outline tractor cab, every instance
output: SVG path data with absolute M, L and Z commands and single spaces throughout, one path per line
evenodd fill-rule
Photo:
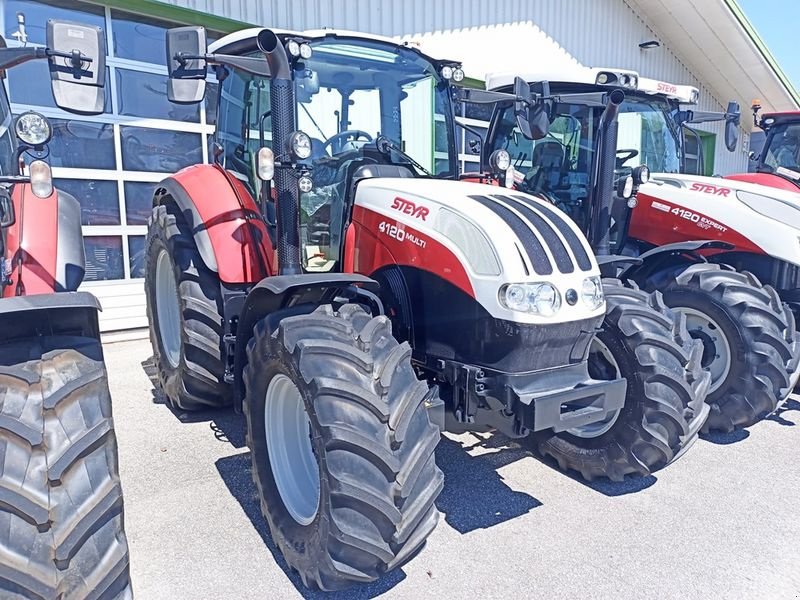
M 759 120 L 757 115 L 761 107 L 757 101 L 753 103 L 754 124 L 764 130 L 766 134 L 764 146 L 760 154 L 751 153 L 751 158 L 756 161 L 756 169 L 757 173 L 769 174 L 793 185 L 786 188 L 800 191 L 800 111 L 764 114 Z M 759 182 L 768 184 L 767 180 Z M 781 187 L 787 187 L 782 183 Z
M 279 118 L 295 120 L 287 125 L 291 131 L 285 147 L 274 147 L 277 115 L 271 98 L 270 65 L 259 46 L 258 30 L 249 30 L 210 46 L 209 53 L 227 57 L 213 70 L 219 85 L 219 116 L 212 155 L 217 163 L 240 180 L 258 203 L 269 225 L 272 239 L 276 239 L 276 185 L 280 170 L 292 165 L 299 190 L 300 259 L 305 272 L 340 271 L 343 258 L 343 238 L 357 183 L 373 177 L 414 178 L 451 178 L 455 175 L 456 151 L 451 121 L 450 79 L 464 77 L 456 62 L 434 60 L 412 46 L 376 37 L 326 31 L 276 35 L 288 58 L 287 84 L 292 88 L 293 110 Z

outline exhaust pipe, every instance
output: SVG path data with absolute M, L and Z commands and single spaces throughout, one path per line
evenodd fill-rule
M 295 99 L 290 65 L 284 48 L 277 36 L 272 30 L 264 29 L 257 34 L 257 44 L 260 51 L 264 54 L 270 69 L 270 93 L 272 124 L 272 146 L 276 156 L 284 154 L 290 134 L 295 130 Z M 300 258 L 300 219 L 299 192 L 296 180 L 286 168 L 275 169 L 277 250 L 280 275 L 293 275 L 302 273 Z
M 608 101 L 600 118 L 598 129 L 598 137 L 593 158 L 592 171 L 594 175 L 594 182 L 591 198 L 589 205 L 591 213 L 589 238 L 596 256 L 606 256 L 610 254 L 610 241 L 611 209 L 614 193 L 614 181 L 619 109 L 626 96 L 622 90 L 613 90 L 608 96 Z

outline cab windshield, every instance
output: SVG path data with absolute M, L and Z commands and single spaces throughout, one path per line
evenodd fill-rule
M 800 171 L 800 124 L 785 123 L 773 126 L 769 133 L 767 144 L 764 154 L 764 165 L 772 170 L 781 167 L 795 171 Z
M 681 150 L 679 133 L 670 114 L 671 107 L 663 100 L 633 96 L 627 96 L 621 107 L 618 119 L 619 124 L 617 148 L 619 157 L 624 158 L 629 154 L 631 156 L 623 161 L 622 166 L 634 167 L 643 164 L 647 165 L 653 173 L 679 173 L 681 166 Z

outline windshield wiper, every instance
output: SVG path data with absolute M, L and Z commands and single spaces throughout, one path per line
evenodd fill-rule
M 385 136 L 381 135 L 376 138 L 375 144 L 380 153 L 384 154 L 387 158 L 391 158 L 391 151 L 393 150 L 419 170 L 431 178 L 435 176 L 388 138 Z

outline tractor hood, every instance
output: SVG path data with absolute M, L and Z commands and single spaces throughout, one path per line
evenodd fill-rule
M 658 244 L 687 240 L 717 239 L 734 244 L 737 250 L 767 254 L 800 266 L 800 193 L 739 180 L 674 174 L 654 174 L 650 183 L 642 186 L 639 191 L 640 206 L 635 210 L 630 232 L 633 237 Z M 653 231 L 660 229 L 660 235 L 653 239 Z M 674 239 L 670 239 L 668 228 L 672 230 Z M 645 214 L 649 215 L 651 222 L 647 224 Z
M 434 272 L 473 296 L 496 318 L 533 323 L 574 321 L 604 315 L 605 305 L 589 307 L 580 294 L 586 279 L 599 276 L 599 269 L 588 242 L 576 226 L 551 204 L 535 197 L 495 186 L 460 181 L 414 178 L 376 177 L 362 180 L 357 184 L 353 220 L 374 233 L 391 255 L 394 263 Z M 559 291 L 562 307 L 551 317 L 507 310 L 497 298 L 502 287 L 514 283 L 549 283 Z M 356 271 L 370 273 L 371 269 L 356 264 Z

